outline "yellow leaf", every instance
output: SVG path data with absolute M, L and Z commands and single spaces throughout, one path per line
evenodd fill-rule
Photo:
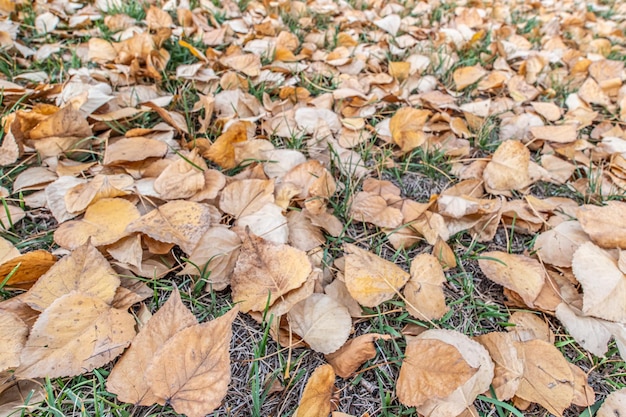
M 15 269 L 14 272 L 5 284 L 5 286 L 23 289 L 28 289 L 45 273 L 55 264 L 57 257 L 44 250 L 37 250 L 15 257 L 0 265 L 0 280 L 4 281 L 9 274 Z
M 236 167 L 235 158 L 235 152 L 233 144 L 247 140 L 247 128 L 245 122 L 236 122 L 229 129 L 217 138 L 217 139 L 203 155 L 203 156 L 225 169 L 230 169 Z
M 294 417 L 327 417 L 331 411 L 331 400 L 335 387 L 335 374 L 331 365 L 326 364 L 318 367 L 311 375 L 304 389 L 298 408 L 294 414 Z
M 358 301 L 361 305 L 369 307 L 374 307 L 389 299 L 396 295 L 409 279 L 410 275 L 396 265 L 354 245 L 345 243 L 343 251 L 347 254 L 345 258 L 345 283 L 348 290 L 354 299 Z
M 391 119 L 389 126 L 391 132 L 392 140 L 400 147 L 403 152 L 408 152 L 422 145 L 426 140 L 426 135 L 423 130 L 424 125 L 431 113 L 430 111 L 417 109 L 408 107 L 404 107 L 397 111 Z
M 453 79 L 456 85 L 458 91 L 460 91 L 477 82 L 483 77 L 487 74 L 487 71 L 479 65 L 463 67 L 456 69 L 453 74 Z
M 421 320 L 429 320 L 441 318 L 449 309 L 445 303 L 445 297 L 443 291 L 443 284 L 446 280 L 443 270 L 438 260 L 434 256 L 427 254 L 419 254 L 412 260 L 410 272 L 411 276 L 404 289 L 403 294 L 406 299 L 406 307 L 410 315 Z

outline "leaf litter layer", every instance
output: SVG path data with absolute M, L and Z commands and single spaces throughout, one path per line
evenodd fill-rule
M 626 201 L 626 85 L 626 6 L 618 3 L 351 1 L 151 1 L 37 2 L 0 0 L 0 48 L 2 209 L 0 333 L 0 412 L 7 415 L 31 401 L 26 413 L 45 416 L 54 406 L 68 413 L 138 414 L 347 416 L 418 414 L 427 416 L 530 415 L 615 415 L 623 398 L 626 345 Z

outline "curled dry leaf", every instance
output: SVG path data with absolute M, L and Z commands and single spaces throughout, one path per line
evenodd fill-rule
M 555 415 L 562 416 L 565 409 L 570 406 L 574 397 L 574 378 L 568 362 L 553 344 L 540 340 L 531 340 L 524 342 L 514 342 L 524 366 L 524 370 L 516 396 L 530 402 L 538 403 Z
M 31 288 L 34 283 L 56 263 L 57 257 L 44 250 L 35 250 L 37 251 L 28 252 L 23 255 L 20 255 L 5 262 L 0 265 L 0 280 L 5 283 L 6 287 L 25 289 Z M 6 277 L 11 274 L 10 278 L 6 281 Z
M 121 401 L 134 404 L 147 406 L 156 403 L 164 404 L 162 398 L 155 395 L 150 386 L 150 381 L 146 377 L 146 372 L 153 361 L 157 351 L 163 347 L 166 342 L 181 330 L 197 324 L 196 318 L 183 304 L 177 289 L 175 289 L 163 306 L 152 316 L 133 340 L 130 347 L 116 364 L 107 379 L 106 387 L 108 391 L 117 394 L 117 398 Z
M 519 294 L 527 305 L 532 307 L 534 301 L 540 293 L 545 281 L 545 273 L 541 264 L 537 261 L 523 255 L 515 255 L 497 251 L 481 253 L 481 259 L 479 259 L 479 266 L 483 273 L 491 280 Z
M 618 266 L 616 256 L 592 243 L 588 242 L 581 245 L 574 254 L 572 264 L 572 269 L 576 278 L 583 287 L 583 305 L 582 312 L 587 315 L 603 319 L 622 323 L 626 322 L 626 278 Z
M 388 340 L 392 336 L 373 333 L 368 333 L 352 339 L 343 345 L 340 349 L 333 353 L 326 355 L 326 359 L 332 366 L 336 374 L 344 379 L 349 377 L 360 368 L 363 363 L 376 357 L 376 349 L 375 342 L 378 340 Z
M 406 300 L 406 307 L 410 315 L 421 320 L 431 320 L 441 318 L 449 309 L 445 303 L 445 297 L 443 291 L 443 283 L 447 281 L 442 268 L 437 258 L 429 254 L 421 254 L 412 259 L 410 273 L 411 277 L 404 288 L 403 293 Z
M 393 142 L 399 146 L 403 152 L 408 152 L 422 145 L 426 140 L 427 136 L 423 129 L 424 125 L 431 113 L 430 111 L 417 109 L 409 107 L 403 107 L 396 112 L 391 118 L 389 126 Z
M 304 389 L 298 408 L 294 414 L 294 417 L 327 417 L 331 411 L 331 400 L 335 387 L 335 374 L 331 365 L 326 364 L 318 367 L 311 375 Z
M 0 372 L 10 368 L 16 368 L 20 363 L 20 355 L 26 341 L 29 331 L 27 324 L 15 314 L 6 310 L 0 310 Z
M 78 375 L 110 362 L 123 352 L 135 335 L 135 319 L 127 312 L 115 309 L 98 297 L 73 291 L 56 299 L 44 310 L 35 323 L 21 354 L 21 363 L 14 373 L 21 378 L 57 377 Z
M 626 249 L 626 203 L 618 201 L 610 201 L 603 207 L 588 205 L 581 206 L 576 213 L 583 230 L 587 233 L 596 244 L 604 248 L 615 248 Z
M 345 283 L 348 290 L 352 297 L 363 306 L 374 307 L 396 295 L 409 279 L 410 275 L 406 272 L 394 264 L 356 246 L 351 244 L 345 243 L 344 250 L 347 254 L 345 258 Z
M 530 159 L 530 151 L 520 141 L 511 140 L 502 142 L 494 153 L 492 158 L 485 168 L 483 175 L 486 189 L 493 194 L 505 194 L 513 190 L 521 190 L 527 187 L 531 182 L 529 171 Z
M 352 322 L 350 314 L 345 306 L 335 299 L 325 294 L 313 294 L 293 306 L 287 316 L 293 332 L 300 336 L 313 350 L 326 354 L 337 351 L 348 339 L 352 326 Z
M 35 310 L 42 311 L 50 306 L 55 300 L 71 291 L 101 299 L 105 304 L 110 304 L 115 296 L 115 292 L 120 283 L 116 273 L 98 250 L 89 244 L 85 244 L 57 262 L 41 277 L 25 295 L 23 301 Z
M 305 252 L 286 245 L 277 245 L 253 235 L 247 235 L 243 241 L 238 259 L 231 278 L 232 297 L 234 302 L 240 303 L 241 312 L 256 311 L 263 311 L 267 306 L 271 306 L 278 298 L 292 290 L 301 286 L 307 279 L 313 268 Z
M 160 242 L 176 244 L 187 254 L 191 253 L 202 236 L 216 219 L 219 219 L 219 214 L 216 208 L 209 205 L 182 200 L 175 200 L 158 207 L 129 224 L 125 231 L 130 232 L 141 232 Z
M 63 248 L 73 250 L 88 242 L 95 247 L 114 243 L 130 234 L 126 229 L 129 224 L 141 217 L 140 213 L 133 203 L 121 198 L 104 198 L 89 206 L 82 220 L 64 222 L 58 227 L 54 234 L 54 241 Z
M 191 326 L 179 331 L 167 340 L 154 356 L 151 364 L 146 371 L 146 377 L 150 382 L 150 386 L 155 395 L 161 399 L 160 403 L 169 403 L 177 413 L 185 414 L 190 417 L 203 417 L 217 408 L 226 394 L 231 377 L 229 348 L 232 336 L 232 324 L 238 313 L 239 308 L 235 307 L 222 316 L 212 321 Z
M 247 140 L 247 127 L 245 122 L 237 122 L 230 126 L 227 131 L 220 135 L 217 139 L 205 153 L 202 156 L 210 160 L 224 169 L 230 169 L 236 167 L 234 144 L 240 142 Z

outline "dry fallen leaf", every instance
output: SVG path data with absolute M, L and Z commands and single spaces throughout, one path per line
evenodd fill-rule
M 523 255 L 514 255 L 503 252 L 496 251 L 482 253 L 479 262 L 480 269 L 489 279 L 519 294 L 527 305 L 532 307 L 534 301 L 540 293 L 545 281 L 545 273 L 543 268 L 539 262 Z
M 117 394 L 118 400 L 129 403 L 148 406 L 157 403 L 162 403 L 161 397 L 155 395 L 150 386 L 150 382 L 146 377 L 146 372 L 152 362 L 157 351 L 163 347 L 165 343 L 177 333 L 183 329 L 197 324 L 196 318 L 182 303 L 179 292 L 175 289 L 163 306 L 154 314 L 133 340 L 130 347 L 116 364 L 107 379 L 106 387 L 108 391 Z
M 538 235 L 533 246 L 541 260 L 546 263 L 561 267 L 571 267 L 572 257 L 577 248 L 582 244 L 589 241 L 589 237 L 583 230 L 579 222 L 575 221 L 566 221 L 559 224 L 555 227 Z
M 620 417 L 626 407 L 626 388 L 622 388 L 611 393 L 607 396 L 604 402 L 597 412 L 595 417 Z
M 286 245 L 277 245 L 253 235 L 248 235 L 243 241 L 237 262 L 231 278 L 232 296 L 233 301 L 239 304 L 242 312 L 255 311 L 263 311 L 267 306 L 271 306 L 278 298 L 292 290 L 298 288 L 305 282 L 312 270 L 311 265 L 305 252 Z
M 404 289 L 403 294 L 406 300 L 406 307 L 408 312 L 414 317 L 421 320 L 431 320 L 441 318 L 449 309 L 445 303 L 445 297 L 443 291 L 443 283 L 447 281 L 442 268 L 437 258 L 429 254 L 421 254 L 412 259 L 410 272 L 411 276 Z
M 28 326 L 15 314 L 6 310 L 0 310 L 0 371 L 19 366 L 20 362 L 20 355 L 26 341 L 29 331 Z
M 493 332 L 475 337 L 475 340 L 485 347 L 488 351 L 495 365 L 494 372 L 494 378 L 492 383 L 495 393 L 497 399 L 504 401 L 511 399 L 517 391 L 524 369 L 524 365 L 519 356 L 512 337 L 511 333 L 499 332 Z
M 381 258 L 352 244 L 344 243 L 344 251 L 347 254 L 345 258 L 345 283 L 348 290 L 354 299 L 362 305 L 368 307 L 374 307 L 396 295 L 409 279 L 410 275 L 406 272 L 391 262 Z
M 217 408 L 226 394 L 231 377 L 229 348 L 232 336 L 232 324 L 238 313 L 239 308 L 235 307 L 221 317 L 208 322 L 191 326 L 179 331 L 166 341 L 153 357 L 152 363 L 146 371 L 146 377 L 150 382 L 150 386 L 155 395 L 161 399 L 160 403 L 169 403 L 177 413 L 185 414 L 190 417 L 203 417 Z
M 350 216 L 356 221 L 367 222 L 381 227 L 393 229 L 398 227 L 402 224 L 403 218 L 402 212 L 398 208 L 389 206 L 383 197 L 369 192 L 359 192 L 352 199 L 350 207 Z
M 527 187 L 531 182 L 529 171 L 530 153 L 528 149 L 519 141 L 510 140 L 502 142 L 494 153 L 492 158 L 485 168 L 483 176 L 485 181 L 485 188 L 490 192 L 494 194 L 505 194 L 513 190 L 521 190 Z
M 300 336 L 313 350 L 326 354 L 335 352 L 348 340 L 352 326 L 352 320 L 347 308 L 334 298 L 324 294 L 313 294 L 293 306 L 287 316 L 293 332 Z
M 415 109 L 410 107 L 403 107 L 396 112 L 391 118 L 389 126 L 391 132 L 392 140 L 400 147 L 403 152 L 408 152 L 423 144 L 426 140 L 427 136 L 423 130 L 424 125 L 431 114 L 431 111 Z
M 253 214 L 269 203 L 274 203 L 274 181 L 270 180 L 246 179 L 247 180 L 236 181 L 231 183 L 224 188 L 221 195 L 219 206 L 221 210 L 237 218 Z
M 57 259 L 55 256 L 44 250 L 37 250 L 20 255 L 5 262 L 0 265 L 0 279 L 5 283 L 6 287 L 13 288 L 28 289 L 45 273 L 54 265 Z M 10 273 L 11 275 L 8 280 L 4 281 Z
M 610 249 L 615 248 L 626 249 L 626 203 L 619 201 L 609 201 L 606 206 L 601 207 L 589 205 L 581 206 L 576 213 L 583 230 L 590 236 L 591 240 L 601 247 Z
M 376 357 L 376 352 L 375 342 L 378 340 L 388 340 L 392 336 L 373 333 L 368 333 L 351 339 L 335 352 L 326 355 L 326 359 L 332 366 L 336 374 L 344 379 L 348 378 L 353 374 L 367 361 Z
M 135 335 L 133 316 L 127 312 L 112 308 L 101 298 L 73 291 L 56 299 L 44 310 L 35 323 L 21 353 L 21 362 L 15 373 L 18 377 L 25 378 L 75 376 L 107 364 L 123 352 Z
M 316 368 L 309 378 L 305 387 L 300 401 L 299 406 L 294 414 L 294 417 L 327 417 L 331 411 L 331 400 L 335 387 L 335 374 L 331 365 L 325 364 Z

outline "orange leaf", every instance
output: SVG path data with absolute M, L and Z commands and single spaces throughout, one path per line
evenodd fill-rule
M 335 387 L 335 374 L 331 365 L 326 364 L 318 367 L 311 375 L 304 389 L 298 408 L 294 414 L 294 417 L 327 417 L 331 411 L 331 400 Z
M 8 274 L 12 272 L 14 268 L 18 267 L 5 284 L 9 287 L 13 287 L 23 289 L 28 289 L 45 273 L 56 263 L 57 257 L 44 250 L 36 250 L 14 258 L 0 265 L 0 280 L 4 280 Z

